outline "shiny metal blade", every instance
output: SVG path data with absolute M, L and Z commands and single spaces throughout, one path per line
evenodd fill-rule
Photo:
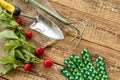
M 35 18 L 37 19 L 30 27 L 30 28 L 39 32 L 51 38 L 56 39 L 64 39 L 63 33 L 62 32 L 56 24 L 44 16 L 40 14 L 40 15 Z

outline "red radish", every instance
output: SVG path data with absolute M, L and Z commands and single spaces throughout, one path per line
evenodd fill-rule
M 34 53 L 38 56 L 43 55 L 44 51 L 44 48 L 40 47 L 36 47 Z
M 48 58 L 44 59 L 44 60 L 43 64 L 45 68 L 50 68 L 53 64 L 52 60 Z
M 26 33 L 26 37 L 30 39 L 31 37 L 32 39 L 32 31 L 27 31 Z
M 21 25 L 22 23 L 22 19 L 19 17 L 17 17 L 16 20 L 17 23 Z
M 32 67 L 33 66 L 29 63 L 28 63 L 24 65 L 24 69 L 25 71 L 29 71 Z

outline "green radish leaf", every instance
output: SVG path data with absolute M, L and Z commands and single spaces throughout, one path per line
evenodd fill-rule
M 11 63 L 15 63 L 14 58 L 10 56 L 6 55 L 8 56 L 3 56 L 0 60 L 0 64 L 6 64 Z
M 25 45 L 34 49 L 35 47 L 24 40 L 18 39 L 25 44 Z
M 22 30 L 24 29 L 20 26 L 18 26 L 19 31 L 20 30 Z
M 15 69 L 19 66 L 17 64 L 13 64 L 13 68 Z
M 5 44 L 4 49 L 4 51 L 8 51 L 14 47 L 16 47 L 18 45 L 14 42 L 16 41 L 9 41 L 9 42 Z
M 29 52 L 24 49 L 22 49 L 22 52 L 25 53 L 26 60 L 27 62 L 31 62 L 31 59 L 34 58 L 33 62 L 36 58 L 36 60 L 40 58 L 37 58 L 36 56 Z
M 15 48 L 14 48 L 9 51 L 9 55 L 15 59 Z
M 8 73 L 12 68 L 13 70 L 14 65 L 13 67 L 13 64 L 7 64 L 6 66 L 5 64 L 4 70 L 3 68 L 2 72 L 4 75 Z
M 29 52 L 33 52 L 35 50 L 33 48 L 29 47 L 28 47 L 27 51 Z
M 3 27 L 6 27 L 11 26 L 9 25 L 10 21 L 2 20 L 0 18 L 0 25 L 1 23 Z
M 0 24 L 2 24 L 4 27 L 11 27 L 12 28 L 16 27 L 14 25 L 16 25 L 14 18 L 12 17 L 12 15 L 9 14 L 6 11 L 1 8 L 0 8 Z M 14 22 L 13 22 L 14 21 Z M 13 25 L 13 26 L 12 26 Z
M 15 40 L 16 45 L 20 46 L 24 46 L 24 43 L 22 42 L 18 39 L 19 40 Z
M 14 31 L 10 30 L 6 30 L 1 32 L 0 33 L 0 39 L 7 38 L 17 39 L 19 38 L 15 35 Z
M 36 56 L 29 52 L 25 50 L 24 49 L 26 60 L 26 62 L 29 62 L 38 63 L 39 58 L 36 57 Z
M 12 15 L 10 15 L 10 14 L 5 11 L 7 10 L 3 10 L 0 6 L 0 14 L 1 14 L 0 18 L 3 19 L 7 19 L 8 20 L 13 19 Z
M 16 50 L 15 52 L 15 56 L 18 58 L 25 60 L 25 58 L 23 54 L 20 50 Z
M 20 34 L 20 39 L 25 41 L 26 39 L 24 35 L 22 34 Z
M 16 29 L 14 28 L 18 28 L 19 25 L 16 21 L 12 20 L 9 25 L 13 28 Z
M 22 53 L 23 52 L 26 54 L 31 56 L 32 57 L 38 58 L 36 56 L 29 52 L 24 49 L 22 49 Z
M 30 62 L 36 62 L 36 58 L 31 58 Z
M 28 62 L 30 62 L 31 56 L 29 54 L 25 54 L 25 60 Z
M 30 62 L 35 63 L 42 63 L 42 60 L 41 60 L 37 58 L 32 57 L 30 61 Z

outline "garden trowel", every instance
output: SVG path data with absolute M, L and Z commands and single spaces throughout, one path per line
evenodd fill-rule
M 46 17 L 41 14 L 40 13 L 37 17 L 36 15 L 36 20 L 30 27 L 30 28 L 39 32 L 51 38 L 58 39 L 64 39 L 63 33 L 62 32 L 56 24 Z
M 63 33 L 62 32 L 56 24 L 49 19 L 43 15 L 39 13 L 39 15 L 35 17 L 35 18 L 25 14 L 21 13 L 21 9 L 17 7 L 10 4 L 4 0 L 0 0 L 0 6 L 5 9 L 10 13 L 14 15 L 15 16 L 19 16 L 20 15 L 25 16 L 36 20 L 34 22 L 30 27 L 30 28 L 39 32 L 51 38 L 56 39 L 64 39 Z

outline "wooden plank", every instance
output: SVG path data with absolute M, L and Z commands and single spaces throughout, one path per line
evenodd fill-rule
M 120 4 L 119 6 L 120 1 L 118 0 L 48 0 L 54 2 L 55 2 L 59 4 L 66 5 L 64 6 L 69 6 L 69 7 L 74 9 L 79 10 L 86 13 L 99 17 L 101 17 L 108 20 L 115 22 L 120 23 Z
M 57 80 L 58 78 L 62 78 L 60 79 L 65 80 L 65 77 L 64 77 L 60 74 L 58 69 L 60 66 L 53 64 L 55 65 L 51 68 L 45 69 L 42 64 L 36 64 L 38 65 L 34 65 L 34 69 L 33 67 L 32 70 L 29 72 L 24 71 L 22 67 L 21 67 L 16 70 L 14 70 L 8 73 L 8 74 L 4 76 L 2 76 L 11 80 L 22 80 L 20 79 L 25 80 Z
M 11 71 L 8 75 L 4 76 L 2 76 L 11 80 L 22 80 L 20 79 L 27 80 L 66 80 L 66 78 L 60 74 L 59 70 L 62 65 L 65 65 L 63 64 L 64 58 L 71 56 L 70 55 L 70 54 L 75 53 L 79 55 L 80 55 L 80 51 L 82 48 L 86 48 L 90 50 L 93 61 L 98 55 L 104 57 L 106 63 L 107 71 L 109 75 L 109 79 L 112 80 L 120 80 L 119 75 L 120 77 L 120 33 L 120 21 L 118 12 L 114 13 L 113 11 L 109 11 L 109 10 L 103 7 L 101 7 L 103 9 L 99 9 L 99 6 L 97 3 L 99 3 L 102 5 L 100 6 L 104 6 L 103 3 L 111 8 L 111 4 L 114 5 L 114 7 L 116 3 L 120 1 L 118 0 L 113 0 L 115 1 L 109 0 L 105 0 L 107 1 L 102 0 L 98 1 L 96 0 L 49 0 L 57 12 L 63 17 L 69 20 L 73 21 L 78 20 L 82 20 L 86 23 L 87 27 L 87 28 L 83 36 L 80 46 L 76 49 L 73 48 L 73 46 L 77 41 L 78 39 L 73 42 L 74 43 L 69 43 L 69 41 L 73 36 L 73 31 L 68 31 L 63 29 L 67 27 L 64 25 L 58 22 L 57 22 L 61 27 L 64 31 L 65 36 L 65 40 L 57 41 L 49 39 L 42 35 L 40 35 L 36 32 L 34 32 L 35 35 L 31 41 L 30 39 L 31 44 L 35 45 L 36 46 L 41 45 L 45 47 L 45 53 L 43 56 L 43 58 L 48 57 L 50 57 L 55 63 L 53 67 L 49 69 L 45 69 L 42 64 L 33 65 L 35 66 L 34 67 L 30 72 L 25 72 L 22 67 L 21 67 L 14 71 Z M 20 4 L 26 5 L 19 0 L 16 0 L 16 5 L 20 6 L 23 10 L 24 8 L 23 12 L 29 11 L 29 8 L 27 8 L 28 6 L 33 9 L 31 10 L 37 9 L 32 6 L 28 4 L 24 7 Z M 25 18 L 24 21 L 24 26 L 28 26 L 32 21 L 33 20 L 29 21 L 31 20 Z M 3 52 L 3 42 L 0 42 L 1 46 L 0 45 L 0 49 L 3 54 L 1 54 L 2 56 L 6 53 Z M 81 26 L 78 26 L 79 29 L 81 29 Z M 35 13 L 30 13 L 33 15 L 35 15 Z M 105 15 L 103 14 L 108 14 L 110 15 Z M 98 5 L 98 7 L 94 5 Z M 116 6 L 120 7 L 117 5 L 116 5 Z M 119 8 L 115 9 L 118 10 L 118 9 Z M 84 5 L 84 9 L 83 7 Z M 105 9 L 105 13 L 104 11 Z

